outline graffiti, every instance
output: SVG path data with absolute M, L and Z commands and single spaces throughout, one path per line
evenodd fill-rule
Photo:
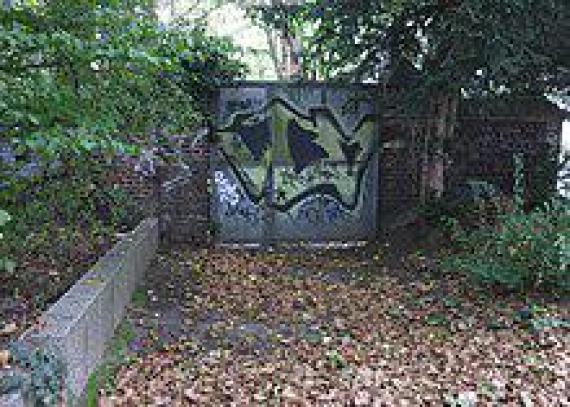
M 343 222 L 350 218 L 351 212 L 346 210 L 335 200 L 325 196 L 317 195 L 302 202 L 297 209 L 295 219 L 303 223 L 307 223 L 315 227 Z
M 291 156 L 294 164 L 294 170 L 296 174 L 302 173 L 304 169 L 321 160 L 330 157 L 326 150 L 315 142 L 318 135 L 313 132 L 305 130 L 294 121 L 290 121 L 287 130 L 287 138 Z
M 240 195 L 238 189 L 238 185 L 233 183 L 220 171 L 215 171 L 215 181 L 217 189 L 219 201 L 222 204 L 226 206 L 233 206 L 237 205 L 240 199 Z
M 221 171 L 216 171 L 214 176 L 220 208 L 223 212 L 224 216 L 229 217 L 238 216 L 248 223 L 258 223 L 260 219 L 260 211 L 252 203 L 251 204 L 241 192 L 238 184 L 234 183 Z
M 315 228 L 354 231 L 369 229 L 375 221 L 364 221 L 363 197 L 369 195 L 363 190 L 374 184 L 366 181 L 368 177 L 376 175 L 368 170 L 375 161 L 376 155 L 375 124 L 373 115 L 362 108 L 360 117 L 356 114 L 348 120 L 339 109 L 328 105 L 304 105 L 302 100 L 292 101 L 284 96 L 274 96 L 264 103 L 258 104 L 246 98 L 240 101 L 220 99 L 223 107 L 219 112 L 227 111 L 217 129 L 218 151 L 224 171 L 216 172 L 217 199 L 220 213 L 227 217 L 236 217 L 247 222 L 260 222 L 265 225 L 263 233 L 275 233 L 281 237 L 277 230 L 289 230 L 294 236 L 310 235 Z M 366 217 L 374 219 L 374 210 L 368 210 Z M 228 237 L 233 229 L 229 225 L 224 231 Z M 227 94 L 234 98 L 240 93 L 233 90 Z M 356 221 L 361 223 L 353 227 L 344 227 Z
M 250 200 L 255 203 L 259 203 L 263 197 L 261 193 L 256 193 L 271 175 L 268 170 L 266 178 L 256 181 L 246 178 L 239 168 L 246 161 L 269 167 L 277 164 L 291 167 L 299 177 L 319 164 L 345 163 L 345 178 L 350 178 L 352 194 L 345 194 L 347 188 L 341 188 L 335 183 L 324 180 L 291 193 L 285 202 L 270 202 L 269 206 L 279 211 L 287 211 L 307 197 L 316 194 L 326 195 L 340 201 L 346 209 L 353 210 L 356 206 L 364 173 L 373 155 L 373 121 L 371 115 L 364 115 L 352 131 L 346 131 L 340 121 L 330 108 L 319 106 L 309 107 L 307 114 L 293 106 L 290 102 L 282 98 L 273 98 L 258 111 L 238 111 L 231 115 L 228 123 L 217 130 L 221 140 L 221 153 L 232 169 Z M 236 145 L 236 134 L 242 142 Z M 268 162 L 262 162 L 263 157 L 269 157 Z M 352 171 L 357 165 L 357 172 Z

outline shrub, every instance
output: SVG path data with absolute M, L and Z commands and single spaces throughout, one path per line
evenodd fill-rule
M 450 218 L 458 221 L 460 226 L 467 229 L 471 229 L 495 224 L 500 214 L 513 209 L 513 200 L 499 193 L 492 184 L 483 181 L 473 180 L 468 180 L 453 189 L 442 197 L 430 200 L 418 208 L 418 214 L 428 225 L 448 233 L 450 225 Z
M 108 181 L 106 175 L 111 170 L 99 169 L 99 163 L 91 163 L 88 168 L 83 168 L 72 175 L 54 171 L 51 178 L 44 178 L 44 182 L 33 185 L 28 184 L 20 193 L 1 203 L 11 215 L 11 221 L 0 227 L 0 232 L 5 236 L 0 241 L 0 295 L 11 296 L 25 289 L 25 294 L 31 296 L 33 291 L 40 296 L 33 303 L 41 307 L 45 301 L 53 300 L 98 258 L 114 241 L 116 233 L 132 230 L 143 216 L 132 197 L 121 187 Z M 4 218 L 0 210 L 0 225 Z
M 514 206 L 497 206 L 497 216 L 493 223 L 482 223 L 478 228 L 470 229 L 464 227 L 459 220 L 452 218 L 447 219 L 453 239 L 459 250 L 446 261 L 447 265 L 469 273 L 480 281 L 504 287 L 513 290 L 525 291 L 536 288 L 541 289 L 559 289 L 566 292 L 570 287 L 570 200 L 558 196 L 543 205 L 537 206 L 529 212 L 523 212 L 522 167 L 519 160 L 515 158 Z
M 458 244 L 460 251 L 449 260 L 451 266 L 468 272 L 483 282 L 495 284 L 514 290 L 525 291 L 532 288 L 555 288 L 566 290 L 570 287 L 570 206 L 567 200 L 554 200 L 549 203 L 535 209 L 528 213 L 515 211 L 500 215 L 496 225 L 483 227 L 469 231 L 459 226 L 458 222 L 451 221 L 454 233 L 454 241 Z
M 15 266 L 15 264 L 9 257 L 0 254 L 0 272 L 5 271 L 12 272 Z M 2 227 L 12 219 L 9 213 L 4 210 L 0 209 L 0 242 L 3 238 Z

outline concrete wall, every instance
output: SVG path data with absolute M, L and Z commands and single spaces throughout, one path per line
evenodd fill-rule
M 113 335 L 114 330 L 122 319 L 135 287 L 143 278 L 146 270 L 155 255 L 158 245 L 158 220 L 154 218 L 146 218 L 135 230 L 124 237 L 108 252 L 65 294 L 43 314 L 39 327 L 30 329 L 22 335 L 20 342 L 27 347 L 44 349 L 55 354 L 63 362 L 67 369 L 65 386 L 73 398 L 81 395 L 86 386 L 89 375 L 95 370 L 102 357 L 106 345 Z M 17 400 L 18 395 L 0 396 L 0 406 L 10 398 Z

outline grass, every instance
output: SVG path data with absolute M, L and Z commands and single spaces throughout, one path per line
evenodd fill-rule
M 116 374 L 121 366 L 129 361 L 128 352 L 128 344 L 134 339 L 135 335 L 134 330 L 130 322 L 124 320 L 119 326 L 108 348 L 107 355 L 104 363 L 93 372 L 88 379 L 86 391 L 87 407 L 97 407 L 99 398 L 99 389 L 103 388 L 107 390 L 114 388 L 114 381 Z
M 147 305 L 148 301 L 148 297 L 146 291 L 142 289 L 138 288 L 134 291 L 134 292 L 132 296 L 131 303 L 135 308 L 143 308 Z

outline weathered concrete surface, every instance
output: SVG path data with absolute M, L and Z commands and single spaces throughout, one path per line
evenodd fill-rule
M 80 395 L 86 386 L 89 375 L 95 370 L 103 354 L 108 340 L 112 338 L 114 330 L 122 318 L 136 286 L 142 279 L 158 248 L 158 219 L 148 218 L 139 224 L 135 230 L 124 237 L 91 268 L 78 282 L 51 307 L 43 314 L 41 327 L 28 330 L 19 340 L 26 344 L 54 352 L 64 363 L 67 369 L 66 386 L 72 398 Z M 0 396 L 0 407 L 17 399 L 17 395 Z

